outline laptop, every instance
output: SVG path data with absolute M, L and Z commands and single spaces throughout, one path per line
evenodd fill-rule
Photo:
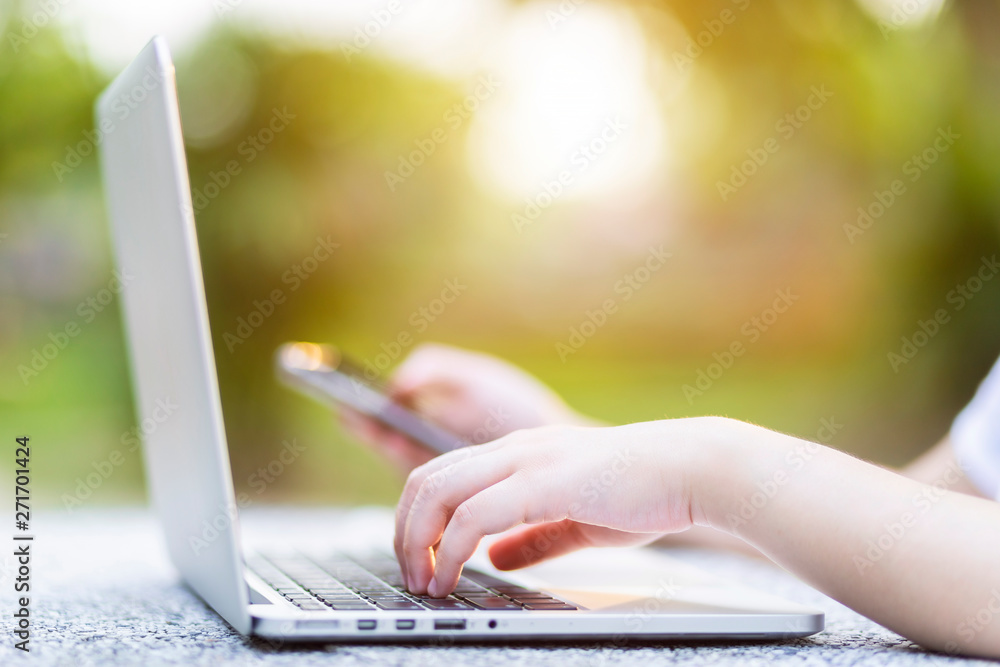
M 719 579 L 647 550 L 593 550 L 555 560 L 517 573 L 502 575 L 488 566 L 466 569 L 456 591 L 444 600 L 410 594 L 402 584 L 397 564 L 390 555 L 295 551 L 278 535 L 269 542 L 284 547 L 281 553 L 250 553 L 243 550 L 216 375 L 171 58 L 163 38 L 155 37 L 95 102 L 104 184 L 118 269 L 130 279 L 123 293 L 124 317 L 138 419 L 159 424 L 144 437 L 143 452 L 151 501 L 163 525 L 169 556 L 185 583 L 238 632 L 284 642 L 491 641 L 611 640 L 772 639 L 809 636 L 823 629 L 823 613 Z M 165 400 L 178 406 L 166 420 L 159 412 Z

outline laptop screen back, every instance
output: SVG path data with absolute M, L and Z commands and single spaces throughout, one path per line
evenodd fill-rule
M 165 527 L 169 556 L 188 584 L 237 630 L 247 634 L 250 628 L 247 591 L 238 544 L 236 510 L 203 286 L 171 58 L 162 38 L 155 37 L 97 100 L 96 110 L 105 192 L 117 262 L 123 284 L 123 308 L 138 417 L 144 432 L 144 458 L 152 503 Z

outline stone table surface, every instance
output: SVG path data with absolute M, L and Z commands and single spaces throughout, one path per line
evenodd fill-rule
M 14 602 L 12 549 L 4 549 L 0 565 L 0 593 L 4 630 L 0 648 L 0 665 L 319 665 L 391 664 L 396 665 L 466 664 L 491 665 L 522 664 L 543 665 L 692 664 L 899 665 L 999 664 L 991 661 L 972 661 L 930 653 L 822 595 L 769 563 L 733 554 L 702 550 L 670 550 L 672 555 L 714 573 L 825 611 L 827 630 L 810 638 L 769 643 L 688 645 L 656 644 L 616 647 L 593 642 L 572 644 L 418 646 L 414 645 L 313 645 L 277 648 L 238 635 L 184 586 L 168 561 L 159 528 L 152 513 L 144 508 L 36 512 L 33 522 L 32 600 L 33 630 L 30 655 L 14 648 L 10 622 Z M 342 509 L 253 508 L 242 517 L 245 542 L 253 546 L 277 534 L 308 545 L 331 544 L 384 545 L 391 515 L 385 508 Z

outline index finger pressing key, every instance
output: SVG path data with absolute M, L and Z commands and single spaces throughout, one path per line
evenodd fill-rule
M 404 578 L 409 588 L 410 582 L 410 573 L 408 569 L 403 547 L 403 541 L 408 516 L 412 505 L 425 479 L 439 471 L 461 462 L 495 450 L 494 442 L 487 445 L 472 446 L 444 454 L 417 468 L 410 474 L 396 508 L 394 548 Z
M 450 593 L 456 586 L 464 564 L 474 553 L 484 536 L 503 532 L 525 522 L 532 491 L 522 477 L 515 474 L 485 489 L 467 500 L 456 509 L 446 527 L 437 550 L 434 574 L 428 586 L 428 593 L 434 597 L 441 597 Z
M 439 540 L 456 507 L 483 490 L 507 478 L 513 471 L 511 457 L 500 452 L 465 460 L 447 467 L 425 477 L 405 517 L 400 517 L 401 523 L 397 528 L 397 540 L 402 535 L 402 557 L 407 575 L 407 583 L 412 593 L 424 593 L 433 573 L 434 559 L 431 549 Z

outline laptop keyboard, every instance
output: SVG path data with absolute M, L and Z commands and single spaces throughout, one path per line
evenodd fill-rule
M 528 589 L 478 571 L 466 569 L 453 593 L 446 598 L 432 598 L 426 595 L 414 595 L 405 590 L 397 562 L 389 557 L 382 556 L 360 559 L 339 557 L 328 559 L 311 559 L 303 557 L 270 558 L 260 557 L 249 559 L 247 567 L 293 604 L 306 611 L 422 611 L 426 610 L 495 611 L 576 611 L 578 607 L 542 592 Z

